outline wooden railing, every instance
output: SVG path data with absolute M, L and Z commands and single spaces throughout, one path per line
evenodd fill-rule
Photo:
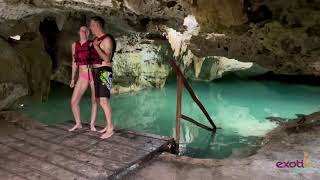
M 178 79 L 177 98 L 176 120 L 176 153 L 180 152 L 179 151 L 180 135 L 180 124 L 181 119 L 183 119 L 194 124 L 199 127 L 200 127 L 209 131 L 215 132 L 217 128 L 206 110 L 202 104 L 196 96 L 193 90 L 188 82 L 174 61 L 170 61 L 170 64 L 173 69 L 177 75 Z M 195 102 L 204 114 L 211 125 L 213 127 L 209 127 L 200 123 L 193 119 L 185 115 L 181 114 L 181 110 L 182 90 L 183 86 L 186 88 L 194 102 Z

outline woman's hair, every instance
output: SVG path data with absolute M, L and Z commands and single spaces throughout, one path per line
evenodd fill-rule
M 84 26 L 82 26 L 79 28 L 79 32 L 83 27 L 87 33 L 87 36 L 89 36 L 90 32 L 88 27 Z

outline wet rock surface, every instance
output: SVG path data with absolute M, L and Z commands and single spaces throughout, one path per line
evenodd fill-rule
M 181 156 L 177 156 L 169 154 L 163 154 L 136 172 L 126 177 L 125 179 L 182 179 L 253 179 L 281 179 L 285 180 L 294 179 L 320 179 L 319 171 L 320 167 L 319 159 L 320 155 L 320 150 L 318 146 L 320 142 L 320 113 L 318 112 L 305 116 L 304 120 L 300 115 L 299 118 L 283 123 L 278 127 L 272 131 L 264 138 L 262 148 L 254 155 L 244 158 L 220 160 L 201 159 L 197 159 Z M 301 164 L 297 167 L 297 161 L 304 164 L 304 169 Z M 295 166 L 296 168 L 289 168 Z
M 0 136 L 4 136 L 17 133 L 19 131 L 34 129 L 34 128 L 43 126 L 42 124 L 16 111 L 0 111 Z

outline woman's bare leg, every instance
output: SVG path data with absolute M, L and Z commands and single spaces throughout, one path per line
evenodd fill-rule
M 71 100 L 71 106 L 74 117 L 76 123 L 74 127 L 68 130 L 70 131 L 74 131 L 74 130 L 82 128 L 81 120 L 80 115 L 80 107 L 79 105 L 81 98 L 88 87 L 88 83 L 89 84 L 87 80 L 80 78 L 79 78 L 74 89 L 73 94 Z

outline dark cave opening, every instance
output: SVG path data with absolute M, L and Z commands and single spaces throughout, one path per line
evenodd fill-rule
M 44 43 L 46 52 L 48 53 L 51 58 L 52 62 L 52 68 L 53 72 L 58 68 L 57 49 L 58 44 L 57 43 L 58 36 L 60 32 L 55 20 L 56 19 L 50 18 L 45 18 L 41 23 L 40 21 L 39 30 L 43 38 Z

